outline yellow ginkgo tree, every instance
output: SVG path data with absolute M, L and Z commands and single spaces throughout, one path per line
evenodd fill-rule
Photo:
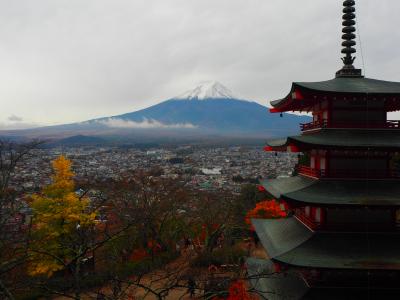
M 32 201 L 31 206 L 33 210 L 31 254 L 29 269 L 30 275 L 43 275 L 50 276 L 55 272 L 68 268 L 74 273 L 79 272 L 80 263 L 83 259 L 88 247 L 87 241 L 89 240 L 88 233 L 92 232 L 95 225 L 95 218 L 96 214 L 90 208 L 89 198 L 78 195 L 75 191 L 75 185 L 73 179 L 74 174 L 71 169 L 71 161 L 64 156 L 60 156 L 52 162 L 53 172 L 51 184 L 43 188 L 41 192 L 32 196 Z

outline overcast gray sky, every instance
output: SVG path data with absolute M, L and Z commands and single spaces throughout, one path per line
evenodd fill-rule
M 84 120 L 134 111 L 180 94 L 204 80 L 218 80 L 244 99 L 250 99 L 266 105 L 268 101 L 287 95 L 292 81 L 309 81 L 331 79 L 340 67 L 340 45 L 342 0 L 49 0 L 0 0 L 0 128 L 12 128 L 40 124 L 57 124 Z M 358 24 L 361 34 L 367 76 L 400 82 L 400 0 L 357 0 Z M 362 66 L 361 55 L 358 51 L 357 66 Z

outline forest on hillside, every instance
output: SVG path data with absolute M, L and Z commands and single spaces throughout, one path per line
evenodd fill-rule
M 260 299 L 261 293 L 250 285 L 251 278 L 246 268 L 246 258 L 262 250 L 253 231 L 250 219 L 260 217 L 278 218 L 286 216 L 280 206 L 263 189 L 251 184 L 243 185 L 241 193 L 237 195 L 221 191 L 210 192 L 188 189 L 178 179 L 163 178 L 157 170 L 145 171 L 137 170 L 125 175 L 122 179 L 99 182 L 87 180 L 76 181 L 70 159 L 62 155 L 52 161 L 51 183 L 42 187 L 37 193 L 22 193 L 10 188 L 9 184 L 15 174 L 16 166 L 30 157 L 39 143 L 17 144 L 1 140 L 0 147 L 0 223 L 0 294 L 2 299 L 228 299 Z

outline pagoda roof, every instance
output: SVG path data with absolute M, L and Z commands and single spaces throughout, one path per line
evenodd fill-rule
M 340 78 L 334 78 L 334 79 L 325 81 L 317 82 L 297 82 L 292 84 L 301 88 L 306 89 L 312 90 L 320 92 L 338 93 L 359 94 L 400 94 L 400 82 L 393 82 L 367 78 L 361 77 L 350 77 Z
M 303 267 L 333 269 L 400 270 L 400 233 L 354 233 L 332 232 L 315 232 L 309 229 L 294 217 L 281 219 L 252 219 L 252 223 L 263 246 L 273 260 L 290 265 L 298 267 Z
M 364 96 L 371 95 L 376 97 L 379 96 L 389 97 L 390 96 L 395 98 L 400 97 L 400 82 L 394 82 L 374 79 L 361 77 L 338 77 L 330 80 L 317 82 L 296 82 L 292 83 L 291 91 L 285 98 L 273 101 L 271 101 L 271 105 L 276 109 L 280 108 L 282 109 L 277 111 L 299 110 L 303 110 L 313 102 L 312 96 L 321 95 L 341 95 Z M 285 107 L 290 103 L 294 100 L 301 103 L 294 103 L 290 104 L 290 107 Z M 395 99 L 396 101 L 400 99 Z
M 292 136 L 281 139 L 275 139 L 267 140 L 267 146 L 280 148 L 289 146 L 290 144 L 331 147 L 369 148 L 400 148 L 400 130 L 394 129 L 395 130 L 387 129 L 322 129 L 317 132 L 296 136 Z
M 333 205 L 345 205 L 388 206 L 400 206 L 400 185 L 398 180 L 342 180 L 326 179 L 322 180 L 314 179 L 301 175 L 292 177 L 279 179 L 265 180 L 262 183 L 263 187 L 276 198 L 312 204 Z

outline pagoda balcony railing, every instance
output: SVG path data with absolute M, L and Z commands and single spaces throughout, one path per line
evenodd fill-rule
M 375 222 L 377 223 L 369 222 L 328 222 L 318 222 L 314 220 L 311 216 L 307 216 L 302 209 L 295 209 L 294 215 L 298 220 L 313 230 L 334 231 L 348 231 L 350 227 L 351 230 L 363 232 L 366 231 L 374 231 L 378 232 L 383 231 L 392 231 L 390 232 L 400 231 L 400 227 L 394 222 Z
M 328 120 L 320 120 L 316 121 L 313 121 L 309 123 L 300 124 L 301 131 L 305 131 L 324 128 L 346 128 L 367 129 L 400 129 L 400 120 L 375 121 L 362 122 L 352 121 L 340 121 L 328 122 Z
M 300 210 L 296 210 L 295 213 L 295 217 L 304 224 L 313 230 L 315 230 L 320 229 L 322 224 L 311 219 L 312 218 L 308 216 L 307 217 L 305 213 Z
M 326 120 L 316 120 L 318 121 L 313 121 L 308 123 L 304 123 L 300 124 L 301 131 L 313 130 L 314 129 L 327 128 L 328 126 L 328 121 Z
M 325 177 L 325 170 L 323 170 L 312 168 L 308 166 L 303 165 L 299 165 L 297 168 L 297 170 L 299 174 L 317 178 L 321 178 Z
M 300 165 L 297 169 L 298 173 L 307 176 L 317 178 L 345 178 L 349 179 L 351 178 L 355 179 L 359 178 L 378 179 L 400 179 L 400 171 L 396 170 L 375 170 L 377 169 L 365 170 L 344 169 L 336 170 L 325 170 L 312 168 L 308 166 Z

